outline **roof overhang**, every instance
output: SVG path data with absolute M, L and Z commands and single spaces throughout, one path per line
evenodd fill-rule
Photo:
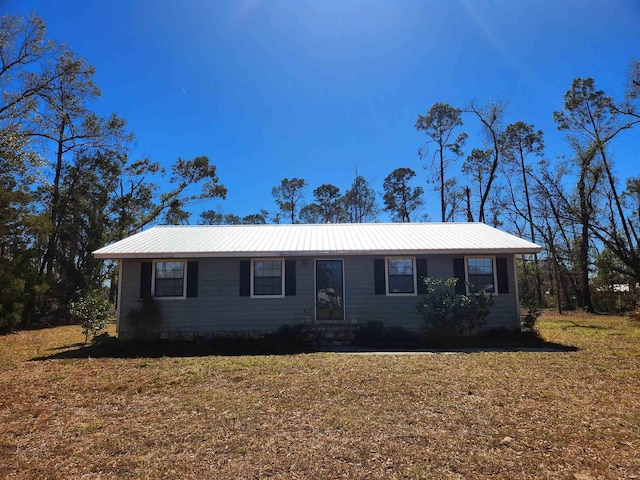
M 211 258 L 314 256 L 445 255 L 532 254 L 541 251 L 540 246 L 484 224 L 476 223 L 400 223 L 396 224 L 266 225 L 214 226 L 160 226 L 149 229 L 97 250 L 93 254 L 96 259 Z

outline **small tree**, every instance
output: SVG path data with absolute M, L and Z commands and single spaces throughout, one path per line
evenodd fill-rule
M 90 291 L 85 296 L 70 304 L 70 312 L 72 317 L 79 322 L 85 337 L 85 343 L 88 343 L 90 334 L 94 337 L 107 326 L 107 320 L 113 308 L 112 304 L 107 301 L 99 291 Z
M 447 280 L 424 277 L 424 283 L 426 292 L 417 306 L 418 313 L 423 317 L 423 327 L 426 333 L 430 333 L 447 336 L 454 336 L 468 334 L 485 324 L 485 319 L 493 302 L 491 295 L 483 291 L 471 295 L 455 294 L 454 289 L 458 279 L 453 277 Z
M 537 306 L 530 306 L 527 311 L 521 318 L 521 331 L 527 333 L 533 333 L 537 330 L 535 328 L 538 317 L 543 313 Z

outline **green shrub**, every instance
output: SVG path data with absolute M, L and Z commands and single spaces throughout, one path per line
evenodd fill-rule
M 369 321 L 366 325 L 362 325 L 357 329 L 352 343 L 357 346 L 375 348 L 408 348 L 421 346 L 421 339 L 417 332 L 397 326 L 385 327 L 383 323 L 378 321 Z
M 150 295 L 145 295 L 140 300 L 140 306 L 136 308 L 131 308 L 126 315 L 126 320 L 128 324 L 133 330 L 133 336 L 137 339 L 147 340 L 156 339 L 159 335 L 159 330 L 162 320 L 160 306 L 159 302 Z
M 69 310 L 71 315 L 74 320 L 79 322 L 85 337 L 85 343 L 88 343 L 90 335 L 96 336 L 98 332 L 102 331 L 106 328 L 108 319 L 113 310 L 113 305 L 98 291 L 90 291 L 85 296 L 74 302 L 70 302 Z
M 458 336 L 472 333 L 485 324 L 485 319 L 493 302 L 491 295 L 483 291 L 471 295 L 455 294 L 454 289 L 457 282 L 457 278 L 451 278 L 445 281 L 441 279 L 433 279 L 425 276 L 424 283 L 427 291 L 416 307 L 423 320 L 423 329 L 427 335 L 433 334 L 447 336 Z
M 275 331 L 267 334 L 259 341 L 266 350 L 272 350 L 276 352 L 299 352 L 312 350 L 312 345 L 305 331 L 304 326 L 299 324 L 293 325 L 284 324 Z
M 376 321 L 370 321 L 365 325 L 360 325 L 356 331 L 354 336 L 353 343 L 354 345 L 370 347 L 371 346 L 377 346 L 384 337 L 385 328 L 382 322 Z

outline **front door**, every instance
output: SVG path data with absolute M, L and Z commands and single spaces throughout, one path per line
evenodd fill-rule
M 316 320 L 321 321 L 331 320 L 338 321 L 344 320 L 344 297 L 343 260 L 330 260 L 320 259 L 316 261 Z

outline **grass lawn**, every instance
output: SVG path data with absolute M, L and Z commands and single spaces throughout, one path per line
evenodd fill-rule
M 546 353 L 517 351 L 420 355 L 341 355 L 326 353 L 291 355 L 235 356 L 179 356 L 124 358 L 46 358 L 80 347 L 83 337 L 78 326 L 25 331 L 0 337 L 0 478 L 163 478 L 405 478 L 536 478 L 597 479 L 640 478 L 640 324 L 619 316 L 559 316 L 545 315 L 538 323 L 544 339 L 579 348 L 575 351 Z

